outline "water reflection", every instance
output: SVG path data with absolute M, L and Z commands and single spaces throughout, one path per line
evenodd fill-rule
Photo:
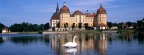
M 138 40 L 139 44 L 144 44 L 144 34 L 139 33 L 138 36 Z
M 45 53 L 44 55 L 51 53 L 51 55 L 116 55 L 111 53 L 129 53 L 132 54 L 133 52 L 140 53 L 144 52 L 144 47 L 143 49 L 144 42 L 144 38 L 143 34 L 134 35 L 132 34 L 124 34 L 126 35 L 118 34 L 103 33 L 89 34 L 85 34 L 79 33 L 81 34 L 63 34 L 47 35 L 43 35 L 39 36 L 33 35 L 35 36 L 30 35 L 26 36 L 26 35 L 23 36 L 19 34 L 19 36 L 8 36 L 0 37 L 0 46 L 1 50 L 3 48 L 3 51 L 1 51 L 0 50 L 0 55 L 1 55 L 1 53 L 5 53 L 7 52 L 2 52 L 5 50 L 7 51 L 7 49 L 11 48 L 12 50 L 14 49 L 16 51 L 17 49 L 15 48 L 19 47 L 18 51 L 19 50 L 23 49 L 22 47 L 25 46 L 30 48 L 25 49 L 24 47 L 25 51 L 26 49 L 29 53 L 30 52 L 34 51 L 35 54 L 31 54 L 31 55 L 35 55 L 39 53 Z M 79 37 L 75 39 L 75 40 L 78 45 L 76 48 L 66 48 L 62 47 L 62 45 L 68 42 L 72 42 L 74 36 L 75 36 Z M 9 45 L 7 46 L 6 44 L 5 46 L 5 43 Z M 12 47 L 14 48 L 10 47 L 8 46 L 14 46 Z M 37 53 L 36 51 L 35 49 L 37 49 Z M 125 55 L 127 54 L 123 54 L 121 55 Z M 18 53 L 16 52 L 14 52 L 14 53 Z M 28 52 L 23 52 L 26 53 Z M 117 54 L 119 55 L 121 54 Z
M 25 36 L 23 37 L 16 37 L 10 38 L 10 41 L 15 44 L 24 45 L 28 45 L 34 42 L 36 43 L 40 41 L 41 43 L 42 39 L 41 37 L 33 37 L 29 36 Z
M 96 34 L 61 34 L 60 36 L 56 35 L 53 35 L 52 38 L 52 47 L 54 51 L 58 54 L 69 54 L 70 52 L 74 52 L 76 54 L 84 54 L 82 53 L 88 54 L 92 54 L 92 52 L 86 52 L 84 51 L 89 51 L 94 50 L 92 51 L 97 51 L 98 53 L 93 52 L 93 54 L 96 54 L 105 55 L 107 50 L 107 34 L 105 33 L 98 34 L 100 33 Z M 71 49 L 66 49 L 64 47 L 62 47 L 63 44 L 67 42 L 71 42 L 73 38 L 75 35 L 79 38 L 76 38 L 76 42 L 78 45 L 78 47 L 76 48 L 71 48 L 73 49 L 69 48 Z M 60 50 L 63 50 L 64 49 L 66 50 L 62 51 Z
M 0 37 L 0 45 L 6 41 L 10 41 L 12 43 L 16 45 L 22 46 L 26 46 L 31 45 L 34 43 L 44 42 L 47 46 L 48 46 L 50 42 L 49 37 L 50 39 L 49 35 L 41 36 L 28 36 L 30 35 L 26 36 L 27 35 L 21 36 L 15 36 L 17 37 L 13 36 L 10 35 L 9 37 Z
M 2 37 L 0 37 L 0 46 L 4 41 Z

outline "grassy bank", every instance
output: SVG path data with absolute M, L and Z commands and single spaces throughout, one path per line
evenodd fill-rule
M 100 31 L 98 30 L 77 30 L 79 31 L 69 32 L 72 33 L 100 33 Z
M 10 33 L 22 34 L 39 34 L 39 32 L 12 32 Z
M 137 30 L 133 30 L 127 29 L 121 29 L 117 31 L 119 32 L 117 33 L 124 34 L 132 34 L 137 33 Z

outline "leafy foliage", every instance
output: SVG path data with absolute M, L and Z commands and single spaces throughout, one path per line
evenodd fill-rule
M 2 30 L 5 26 L 4 24 L 0 23 L 0 32 L 1 34 Z
M 88 27 L 88 23 L 83 24 L 85 25 L 85 29 L 87 30 L 89 26 Z
M 107 22 L 108 27 L 111 28 L 112 26 L 112 22 Z
M 72 26 L 72 31 L 75 27 L 75 23 L 73 23 Z
M 64 26 L 65 30 L 68 26 L 68 23 L 65 23 Z
M 44 30 L 48 30 L 50 27 L 49 23 L 46 23 L 44 26 Z
M 59 21 L 56 25 L 57 28 L 60 28 L 60 23 Z
M 49 29 L 49 23 L 43 24 L 37 25 L 39 24 L 33 24 L 24 22 L 19 24 L 16 23 L 10 26 L 9 29 L 13 32 L 26 32 L 39 31 L 43 31 L 44 29 L 46 29 L 44 30 Z

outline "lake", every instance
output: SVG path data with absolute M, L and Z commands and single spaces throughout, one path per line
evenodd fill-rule
M 144 36 L 133 34 L 126 34 L 108 33 L 98 33 L 96 34 L 51 34 L 47 35 L 39 34 L 0 34 L 0 55 L 144 55 Z M 75 39 L 75 40 L 78 45 L 76 48 L 66 48 L 61 45 L 66 44 L 64 43 L 68 42 L 72 41 L 74 36 L 75 36 L 79 37 Z

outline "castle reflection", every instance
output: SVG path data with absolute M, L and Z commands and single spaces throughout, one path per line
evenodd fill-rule
M 78 55 L 83 53 L 83 52 L 92 50 L 97 51 L 93 53 L 95 54 L 104 55 L 106 55 L 107 51 L 107 40 L 108 42 L 107 38 L 107 34 L 105 33 L 99 33 L 97 34 L 64 34 L 52 35 L 52 42 L 51 40 L 52 44 L 51 45 L 53 49 L 57 54 L 61 54 L 65 55 L 70 54 L 73 52 L 73 55 L 76 55 L 74 54 Z M 62 47 L 63 44 L 67 42 L 72 42 L 72 40 L 75 35 L 79 38 L 76 38 L 76 43 L 79 45 L 77 46 L 79 47 L 75 48 L 70 49 L 72 48 L 66 48 Z M 93 52 L 86 52 L 86 54 L 90 54 Z
M 88 35 L 88 33 L 82 34 L 83 33 L 79 34 L 78 33 L 76 34 L 56 34 L 52 35 L 52 34 L 47 35 L 43 35 L 37 36 L 36 34 L 25 36 L 28 34 L 26 34 L 23 36 L 20 35 L 22 34 L 15 34 L 18 36 L 10 35 L 4 36 L 0 36 L 0 47 L 3 46 L 7 45 L 5 44 L 16 46 L 28 46 L 26 47 L 38 45 L 41 46 L 46 46 L 46 51 L 49 51 L 57 55 L 107 55 L 107 52 L 112 52 L 107 50 L 111 50 L 116 51 L 110 48 L 112 48 L 118 45 L 119 46 L 121 47 L 119 48 L 125 47 L 125 48 L 130 46 L 134 46 L 133 45 L 137 47 L 138 46 L 143 46 L 144 44 L 144 35 L 142 34 L 135 35 L 133 34 L 125 34 L 109 33 L 97 33 L 93 34 L 89 33 Z M 79 37 L 74 40 L 77 42 L 78 46 L 77 48 L 66 48 L 62 47 L 62 45 L 68 42 L 72 42 L 72 40 L 74 36 L 75 36 Z M 42 50 L 43 52 L 43 49 Z

